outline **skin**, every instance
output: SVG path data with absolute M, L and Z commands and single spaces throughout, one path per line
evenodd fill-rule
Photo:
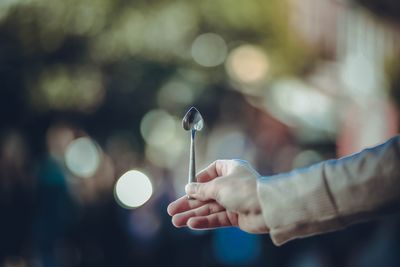
M 190 183 L 185 188 L 186 194 L 195 199 L 188 199 L 187 195 L 180 198 L 170 204 L 167 211 L 172 218 L 172 222 L 175 227 L 188 227 L 192 229 L 210 229 L 222 227 L 236 226 L 245 231 L 251 233 L 268 233 L 268 228 L 263 219 L 261 208 L 257 193 L 257 180 L 260 176 L 247 162 L 239 160 L 217 160 L 210 165 L 196 176 L 198 183 Z

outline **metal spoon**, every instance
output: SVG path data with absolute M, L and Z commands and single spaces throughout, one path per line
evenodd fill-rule
M 182 121 L 182 124 L 183 128 L 187 131 L 191 131 L 191 136 L 190 157 L 189 168 L 188 183 L 194 182 L 198 181 L 196 180 L 195 147 L 195 137 L 196 131 L 200 131 L 203 127 L 204 126 L 204 122 L 202 117 L 200 113 L 195 107 L 191 107 L 185 115 Z

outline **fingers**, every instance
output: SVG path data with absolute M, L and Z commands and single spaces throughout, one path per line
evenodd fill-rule
M 204 202 L 196 199 L 189 199 L 186 195 L 182 197 L 169 204 L 167 211 L 170 216 L 187 211 L 193 209 L 197 208 L 206 204 L 208 202 Z
M 242 189 L 240 181 L 232 181 L 231 177 L 242 177 L 246 178 L 251 167 L 247 162 L 239 160 L 217 160 L 211 164 L 206 168 L 197 174 L 197 182 L 186 185 L 185 190 L 187 195 L 171 203 L 168 207 L 168 214 L 173 216 L 172 221 L 176 227 L 188 226 L 193 229 L 205 229 L 229 226 L 238 226 L 238 216 L 235 208 L 240 201 L 233 201 L 235 205 L 232 205 L 231 193 L 235 194 L 235 191 Z M 243 166 L 248 168 L 237 168 Z M 188 200 L 187 196 L 193 198 Z
M 213 180 L 208 182 L 202 183 L 192 183 L 188 184 L 185 186 L 185 190 L 188 196 L 204 202 L 204 201 L 217 200 L 219 187 L 217 183 L 215 181 L 217 180 Z
M 222 211 L 217 213 L 216 213 L 205 216 L 197 217 L 190 218 L 187 223 L 187 226 L 192 229 L 209 229 L 213 228 L 222 227 L 233 226 L 230 221 L 229 219 L 226 211 Z
M 202 206 L 192 210 L 189 210 L 185 212 L 174 215 L 172 219 L 172 223 L 177 227 L 182 227 L 187 225 L 187 221 L 191 218 L 194 217 L 205 216 L 225 210 L 224 208 L 215 202 L 211 202 L 213 203 L 208 203 Z
M 197 181 L 202 183 L 207 182 L 217 177 L 222 176 L 227 174 L 228 168 L 227 166 L 230 164 L 230 160 L 216 160 L 211 164 L 196 175 Z
M 194 194 L 187 194 L 195 199 L 188 200 L 187 196 L 184 196 L 170 204 L 167 209 L 168 214 L 172 216 L 175 214 L 179 213 L 202 206 L 208 201 L 216 198 L 217 193 L 215 183 L 210 183 L 213 179 L 223 175 L 228 168 L 227 167 L 230 161 L 228 160 L 217 160 L 211 164 L 197 175 L 197 180 L 202 183 L 199 187 L 201 187 L 198 192 L 193 189 L 187 189 Z M 195 185 L 188 185 L 187 184 L 188 188 L 195 187 L 197 188 L 198 183 L 194 183 Z

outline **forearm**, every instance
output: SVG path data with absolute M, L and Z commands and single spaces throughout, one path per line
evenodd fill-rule
M 349 224 L 374 217 L 388 210 L 399 209 L 400 187 L 400 138 L 396 137 L 381 145 L 341 159 L 328 161 L 303 169 L 296 170 L 289 173 L 261 178 L 258 183 L 258 193 L 266 223 L 270 230 L 271 236 L 275 244 L 279 245 L 291 239 L 339 229 Z

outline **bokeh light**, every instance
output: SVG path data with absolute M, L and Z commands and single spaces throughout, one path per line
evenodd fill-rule
M 356 52 L 350 54 L 344 59 L 343 66 L 340 73 L 342 81 L 346 87 L 346 93 L 353 97 L 355 99 L 363 99 L 367 96 L 371 96 L 375 93 L 383 93 L 375 89 L 380 86 L 379 85 L 383 77 L 379 77 L 380 73 L 374 65 L 376 62 L 371 58 L 360 52 Z
M 173 79 L 160 88 L 157 97 L 157 101 L 159 106 L 165 108 L 173 108 L 177 106 L 186 106 L 193 102 L 195 95 L 193 89 L 189 83 L 178 79 Z
M 256 46 L 250 45 L 243 45 L 234 49 L 229 55 L 225 65 L 228 75 L 234 80 L 241 83 L 252 84 L 257 83 L 265 79 L 267 75 L 269 68 L 269 62 L 267 57 L 264 51 Z
M 157 142 L 151 141 L 146 143 L 145 153 L 146 157 L 150 162 L 156 166 L 161 167 L 167 167 L 172 168 L 178 164 L 181 160 L 183 152 L 189 147 L 189 138 L 186 131 L 184 131 L 181 125 L 181 120 L 168 114 L 168 116 L 164 117 L 169 119 L 168 127 L 164 126 L 160 126 L 153 127 L 153 131 L 155 131 L 159 133 L 166 132 L 165 136 L 160 135 L 156 137 L 162 139 Z M 156 138 L 154 133 L 152 138 Z M 163 116 L 159 116 L 158 119 L 159 119 Z
M 215 129 L 208 137 L 207 156 L 209 159 L 238 158 L 242 158 L 247 160 L 251 162 L 254 157 L 255 148 L 253 142 L 247 137 L 243 131 L 243 129 L 235 127 L 223 126 Z
M 115 197 L 117 201 L 122 207 L 130 209 L 131 208 L 135 208 L 140 206 L 147 202 L 150 198 L 153 192 L 153 188 L 150 180 L 148 176 L 141 172 L 136 170 L 131 170 L 122 175 L 118 180 L 115 186 Z
M 53 157 L 61 159 L 63 158 L 66 150 L 69 144 L 75 139 L 74 135 L 74 131 L 70 126 L 61 124 L 57 124 L 52 126 L 47 130 L 46 137 L 47 145 L 49 152 Z
M 145 154 L 149 161 L 156 166 L 163 167 L 172 167 L 176 165 L 185 148 L 186 140 L 185 132 L 182 128 L 180 119 L 176 118 L 165 111 L 160 109 L 152 110 L 145 114 L 141 122 L 140 128 L 142 136 L 146 143 Z
M 68 146 L 65 153 L 65 163 L 67 167 L 71 172 L 73 174 L 79 177 L 85 178 L 90 177 L 96 172 L 100 164 L 101 158 L 101 152 L 99 148 L 95 142 L 91 138 L 87 137 L 81 137 L 71 142 Z
M 206 33 L 201 35 L 196 38 L 192 45 L 192 51 L 191 49 L 193 59 L 199 64 L 205 67 L 213 67 L 222 64 L 225 60 L 227 53 L 227 45 L 222 37 L 214 33 Z
M 175 133 L 176 129 L 176 124 L 174 118 L 170 114 L 163 110 L 151 110 L 143 117 L 140 125 L 140 129 L 142 136 L 146 143 L 155 146 L 163 146 L 172 139 Z
M 265 95 L 266 107 L 272 114 L 280 120 L 289 125 L 301 128 L 312 128 L 315 130 L 322 130 L 327 132 L 331 132 L 335 130 L 335 122 L 333 114 L 333 103 L 329 96 L 324 94 L 316 89 L 300 80 L 292 78 L 284 78 L 273 83 L 271 87 L 267 90 Z
M 156 166 L 161 167 L 167 167 L 171 168 L 175 166 L 181 159 L 182 154 L 187 147 L 185 139 L 183 139 L 181 135 L 175 137 L 167 144 L 163 146 L 157 146 L 147 145 L 145 150 L 145 154 L 147 158 L 150 162 Z

